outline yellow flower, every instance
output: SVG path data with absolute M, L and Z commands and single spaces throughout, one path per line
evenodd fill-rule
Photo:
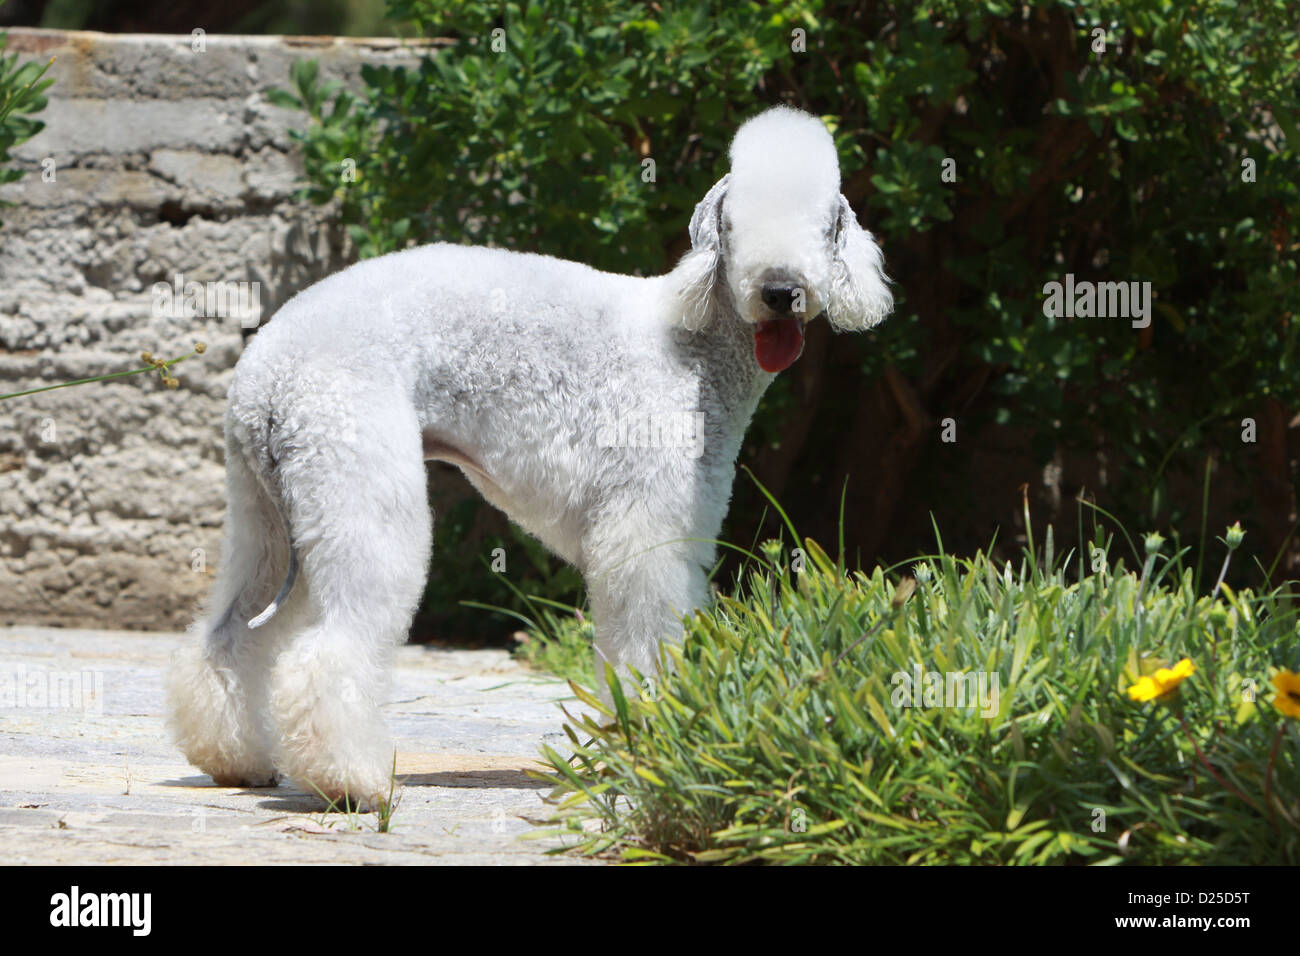
M 1272 703 L 1287 716 L 1300 717 L 1300 674 L 1294 673 L 1288 670 L 1283 670 L 1274 675 L 1272 682 L 1279 693 Z
M 1163 699 L 1173 694 L 1181 682 L 1195 672 L 1195 665 L 1186 657 L 1171 668 L 1162 668 L 1157 670 L 1154 675 L 1143 676 L 1127 690 L 1131 700 L 1144 702 L 1156 699 Z

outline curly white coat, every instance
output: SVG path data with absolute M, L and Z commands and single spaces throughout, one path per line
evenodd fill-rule
M 255 336 L 236 367 L 226 419 L 228 505 L 220 574 L 195 643 L 179 655 L 169 678 L 169 718 L 178 743 L 191 761 L 223 785 L 267 785 L 283 774 L 329 798 L 373 806 L 387 793 L 393 756 L 380 712 L 393 651 L 404 639 L 426 579 L 432 532 L 424 460 L 455 462 L 484 497 L 585 575 L 597 630 L 597 658 L 649 675 L 656 671 L 660 641 L 681 638 L 681 617 L 707 602 L 706 572 L 728 504 L 739 447 L 756 404 L 773 377 L 755 357 L 765 334 L 783 329 L 764 364 L 784 366 L 798 356 L 804 318 L 823 314 L 840 330 L 864 329 L 881 320 L 892 306 L 879 249 L 840 194 L 836 147 L 822 122 L 807 114 L 778 106 L 742 125 L 731 146 L 731 171 L 698 204 L 690 225 L 691 250 L 670 274 L 650 278 L 625 277 L 545 256 L 443 244 L 413 248 L 352 266 L 297 295 Z

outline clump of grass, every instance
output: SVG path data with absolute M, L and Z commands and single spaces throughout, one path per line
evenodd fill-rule
M 593 651 L 594 628 L 589 617 L 578 607 L 535 594 L 527 594 L 503 576 L 502 581 L 528 613 L 475 601 L 460 601 L 461 605 L 495 612 L 518 621 L 526 629 L 515 634 L 514 656 L 537 669 L 591 686 L 595 683 Z
M 627 861 L 719 863 L 988 864 L 1244 864 L 1300 862 L 1300 731 L 1265 693 L 1277 675 L 1280 701 L 1299 653 L 1295 607 L 1284 592 L 1234 592 L 1219 580 L 1213 595 L 1198 595 L 1184 549 L 1166 557 L 1160 537 L 1149 535 L 1135 571 L 1113 557 L 1109 540 L 1094 541 L 1082 568 L 1052 555 L 1050 528 L 1044 555 L 1027 549 L 1018 566 L 939 553 L 918 559 L 913 575 L 848 573 L 809 539 L 801 572 L 773 559 L 778 546 L 711 609 L 691 619 L 683 646 L 666 648 L 672 669 L 651 698 L 611 682 L 612 707 L 575 681 L 574 692 L 601 716 L 568 719 L 571 759 L 543 748 L 554 777 L 555 825 L 579 852 L 621 855 Z M 981 677 L 990 691 L 979 701 L 950 694 L 949 687 L 978 690 Z M 1157 688 L 1145 702 L 1128 693 L 1145 677 Z
M 593 686 L 595 682 L 593 643 L 594 633 L 592 621 L 582 610 L 561 603 L 533 597 L 537 622 L 526 621 L 527 630 L 517 633 L 514 655 L 536 669 L 552 673 L 587 686 Z
M 349 832 L 358 832 L 364 829 L 361 818 L 365 815 L 359 808 L 362 801 L 353 799 L 346 791 L 341 798 L 330 798 L 318 787 L 313 784 L 312 789 L 328 805 L 318 816 L 316 822 L 323 828 L 333 828 L 326 823 L 328 815 L 343 814 L 346 820 L 345 829 Z M 401 791 L 397 783 L 397 752 L 394 750 L 387 798 L 380 801 L 373 811 L 375 817 L 374 828 L 377 833 L 388 833 L 392 831 L 393 818 L 401 802 Z

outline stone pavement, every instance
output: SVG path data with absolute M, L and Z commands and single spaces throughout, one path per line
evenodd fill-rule
M 549 817 L 545 784 L 528 776 L 543 741 L 564 752 L 559 700 L 573 713 L 579 709 L 564 682 L 530 670 L 499 650 L 447 650 L 412 646 L 402 647 L 387 717 L 396 741 L 401 798 L 388 833 L 377 832 L 374 815 L 324 814 L 317 801 L 287 783 L 264 789 L 219 788 L 185 761 L 166 736 L 162 715 L 162 671 L 183 635 L 24 627 L 0 628 L 0 864 L 30 864 L 572 864 L 586 862 L 573 855 L 544 855 L 554 841 L 519 838 L 539 830 L 528 821 Z

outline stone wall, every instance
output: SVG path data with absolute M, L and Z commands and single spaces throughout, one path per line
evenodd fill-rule
M 203 340 L 207 352 L 176 367 L 180 388 L 167 390 L 156 376 L 143 375 L 0 401 L 0 622 L 157 629 L 184 627 L 210 583 L 220 541 L 224 483 L 221 415 L 227 384 L 247 331 L 299 289 L 345 264 L 351 253 L 328 208 L 309 207 L 292 199 L 301 166 L 287 132 L 306 118 L 270 105 L 265 91 L 289 85 L 289 65 L 299 57 L 318 58 L 324 75 L 354 84 L 363 63 L 413 62 L 420 51 L 390 40 L 208 36 L 199 52 L 188 36 L 138 36 L 13 29 L 8 50 L 36 60 L 55 56 L 44 131 L 15 151 L 28 176 L 0 189 L 0 212 L 0 394 L 139 367 L 141 351 L 171 358 Z M 154 308 L 153 285 L 179 276 L 186 282 L 217 283 L 261 303 L 251 316 L 232 315 L 209 302 L 197 318 Z

